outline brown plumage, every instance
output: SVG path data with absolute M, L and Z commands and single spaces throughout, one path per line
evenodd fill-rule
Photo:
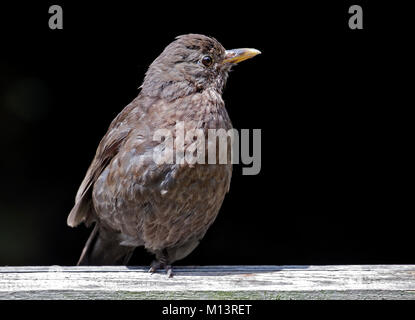
M 113 121 L 99 145 L 95 156 L 77 193 L 74 207 L 68 217 L 68 225 L 72 227 L 84 222 L 88 225 L 94 222 L 95 226 L 79 260 L 78 265 L 99 265 L 126 264 L 135 248 L 141 245 L 156 255 L 156 261 L 152 264 L 151 272 L 164 265 L 171 275 L 170 264 L 188 255 L 197 245 L 215 219 L 230 185 L 232 170 L 230 161 L 226 164 L 157 164 L 153 159 L 153 154 L 160 142 L 154 141 L 153 136 L 157 129 L 167 129 L 174 133 L 177 123 L 184 123 L 184 130 L 202 129 L 207 137 L 207 129 L 231 129 L 232 125 L 221 96 L 231 65 L 260 53 L 253 49 L 239 49 L 226 51 L 215 39 L 201 35 L 190 34 L 176 38 L 149 67 L 139 94 Z M 185 141 L 185 149 L 189 142 Z

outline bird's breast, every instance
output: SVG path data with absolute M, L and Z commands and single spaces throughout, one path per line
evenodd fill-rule
M 157 249 L 177 245 L 186 241 L 182 236 L 190 237 L 203 234 L 214 220 L 229 189 L 232 172 L 232 166 L 229 156 L 227 163 L 219 163 L 220 151 L 209 160 L 209 131 L 222 129 L 226 133 L 232 126 L 221 96 L 213 90 L 206 91 L 179 99 L 173 103 L 167 104 L 162 100 L 153 103 L 140 119 L 140 124 L 131 132 L 122 147 L 97 180 L 94 187 L 94 205 L 101 221 L 131 238 L 144 243 L 148 248 Z M 198 158 L 188 161 L 192 156 L 200 150 L 204 151 L 204 162 Z M 156 162 L 159 155 L 167 155 L 164 162 Z M 230 139 L 225 139 L 225 145 L 230 155 Z M 219 148 L 220 139 L 215 139 L 218 143 L 215 148 Z M 168 136 L 162 138 L 163 134 Z M 187 232 L 183 233 L 185 227 Z

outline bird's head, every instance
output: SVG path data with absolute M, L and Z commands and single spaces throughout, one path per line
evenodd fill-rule
M 260 53 L 260 51 L 253 49 L 240 49 L 226 50 L 216 39 L 202 35 L 196 34 L 188 34 L 177 37 L 175 41 L 168 45 L 165 49 L 150 66 L 146 74 L 142 87 L 142 93 L 149 96 L 156 96 L 171 100 L 196 92 L 200 92 L 206 89 L 213 89 L 221 93 L 226 82 L 228 74 L 232 66 L 244 60 L 251 58 Z

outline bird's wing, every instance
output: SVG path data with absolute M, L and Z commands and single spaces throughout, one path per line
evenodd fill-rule
M 131 129 L 128 125 L 126 119 L 132 109 L 136 107 L 134 101 L 124 109 L 112 122 L 106 134 L 101 141 L 98 147 L 96 154 L 76 195 L 75 204 L 70 213 L 67 220 L 67 224 L 72 227 L 79 225 L 82 222 L 89 224 L 94 216 L 94 210 L 92 202 L 92 187 L 99 176 L 106 167 L 113 157 L 117 154 L 119 149 L 123 144 Z

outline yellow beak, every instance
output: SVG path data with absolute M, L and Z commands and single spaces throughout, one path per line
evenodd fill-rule
M 236 49 L 226 50 L 225 55 L 225 59 L 224 57 L 223 63 L 235 63 L 235 64 L 240 62 L 251 58 L 261 53 L 260 51 L 256 49 L 247 48 L 243 48 L 241 49 Z

